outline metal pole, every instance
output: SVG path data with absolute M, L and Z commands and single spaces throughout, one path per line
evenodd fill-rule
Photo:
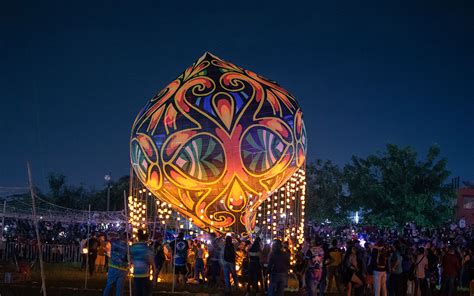
M 4 230 L 5 226 L 5 222 L 6 208 L 6 200 L 4 200 L 3 210 L 2 223 L 1 230 L 0 241 L 0 245 L 4 244 L 3 239 Z M 0 256 L 0 259 L 4 259 L 2 258 L 7 256 L 5 254 L 6 252 L 6 242 L 4 246 L 5 248 L 4 252 L 2 252 L 2 256 Z
M 110 184 L 108 184 L 107 193 L 107 213 L 110 209 Z
M 40 269 L 42 285 L 41 291 L 43 292 L 43 296 L 47 296 L 44 271 L 41 243 L 38 226 L 37 215 L 36 217 L 35 197 L 34 190 L 32 180 L 31 168 L 29 162 L 27 162 L 27 166 L 29 182 L 29 187 L 32 200 L 32 213 L 35 226 L 36 237 L 39 256 Z
M 0 243 L 4 242 L 3 241 L 3 237 L 5 224 L 6 206 L 6 200 L 4 200 L 3 209 L 2 221 L 2 225 L 0 235 Z
M 157 217 L 157 207 L 156 202 L 150 204 L 154 204 L 154 209 L 155 209 L 154 213 L 153 226 L 152 241 L 154 241 L 155 233 L 156 229 Z
M 178 227 L 176 227 L 176 236 L 174 242 L 174 250 L 172 258 L 173 269 L 173 273 L 172 278 L 173 276 L 172 289 L 172 293 L 176 292 L 175 291 L 175 277 L 176 279 L 175 272 L 175 267 L 176 269 L 175 262 L 176 252 L 177 242 L 178 232 Z M 176 226 L 178 226 L 178 222 L 177 218 L 178 216 L 177 211 L 176 214 Z M 179 281 L 179 277 L 178 275 L 178 279 Z
M 89 203 L 88 214 L 87 233 L 86 246 L 87 250 L 86 259 L 85 278 L 85 280 L 84 289 L 87 289 L 88 278 L 89 266 L 89 257 L 90 233 L 90 220 L 91 206 Z M 81 252 L 83 251 L 82 249 Z
M 123 192 L 124 205 L 125 219 L 126 230 L 125 228 L 127 243 L 126 241 L 127 247 L 127 258 L 130 265 L 131 263 L 130 258 L 129 239 L 128 228 L 129 230 L 128 212 L 127 199 L 125 189 Z M 129 276 L 129 295 L 132 296 L 132 291 L 131 276 Z

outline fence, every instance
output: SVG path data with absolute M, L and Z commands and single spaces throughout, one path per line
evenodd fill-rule
M 81 253 L 80 246 L 76 245 L 48 244 L 42 244 L 42 254 L 44 262 L 55 263 L 67 262 L 72 263 L 76 263 L 81 262 Z M 24 243 L 10 242 L 4 243 L 0 242 L 0 261 L 5 262 L 13 262 L 19 258 L 23 258 L 29 261 L 36 261 L 38 257 L 38 249 L 36 245 Z

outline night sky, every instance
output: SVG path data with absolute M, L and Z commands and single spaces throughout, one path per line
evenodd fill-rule
M 432 143 L 439 144 L 453 176 L 460 176 L 462 181 L 474 178 L 474 1 L 391 1 L 372 1 L 315 1 L 299 2 L 227 1 L 167 1 L 163 3 L 138 1 L 0 1 L 0 132 L 2 136 L 0 152 L 0 186 L 23 186 L 27 183 L 26 161 L 31 161 L 36 183 L 45 189 L 47 172 L 63 172 L 71 184 L 84 184 L 88 187 L 102 188 L 104 175 L 111 172 L 113 179 L 129 173 L 129 136 L 134 117 L 148 100 L 206 51 L 274 80 L 293 94 L 303 108 L 309 143 L 308 159 L 330 159 L 341 165 L 349 161 L 352 155 L 365 156 L 383 149 L 386 143 L 413 146 L 423 156 Z

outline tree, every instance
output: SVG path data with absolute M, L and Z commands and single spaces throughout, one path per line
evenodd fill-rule
M 98 191 L 94 190 L 87 190 L 83 185 L 75 186 L 66 184 L 67 178 L 63 174 L 57 173 L 51 173 L 48 175 L 49 193 L 47 197 L 52 203 L 60 206 L 84 210 L 87 209 L 89 204 L 90 204 L 93 210 L 102 211 L 106 211 L 107 195 L 107 188 Z M 123 190 L 128 194 L 130 176 L 124 176 L 115 181 L 111 181 L 110 202 L 110 209 L 113 211 L 118 210 L 122 210 L 124 206 L 123 197 Z
M 65 175 L 58 173 L 49 173 L 48 176 L 48 181 L 50 192 L 50 197 L 54 200 L 56 200 L 60 195 L 65 185 L 66 179 Z
M 324 161 L 319 159 L 314 163 L 312 163 L 307 166 L 306 174 L 307 188 L 307 196 L 306 215 L 309 219 L 319 223 L 323 222 L 327 219 L 336 224 L 346 222 L 347 216 L 346 203 L 346 199 L 343 194 L 343 186 L 344 184 L 343 173 L 340 168 L 329 160 Z
M 110 181 L 110 211 L 122 210 L 124 208 L 123 193 L 125 191 L 128 197 L 129 189 L 129 184 L 130 176 L 122 176 L 116 181 Z M 105 211 L 107 206 L 107 188 L 105 187 L 104 189 L 94 192 L 88 197 L 87 203 L 91 205 L 94 210 L 101 211 Z
M 384 152 L 369 156 L 365 159 L 353 156 L 350 163 L 345 166 L 344 173 L 350 193 L 349 204 L 353 210 L 362 210 L 364 214 L 364 220 L 369 223 L 384 226 L 402 225 L 407 222 L 412 221 L 422 226 L 434 226 L 445 222 L 453 217 L 453 208 L 452 204 L 455 194 L 451 187 L 444 185 L 450 173 L 446 169 L 446 159 L 438 159 L 441 151 L 437 145 L 430 147 L 425 160 L 418 160 L 416 152 L 410 147 L 401 148 L 390 143 Z

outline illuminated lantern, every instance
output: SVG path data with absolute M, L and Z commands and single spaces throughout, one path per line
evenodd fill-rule
M 306 138 L 301 109 L 293 96 L 274 82 L 263 77 L 206 53 L 146 104 L 134 121 L 131 137 L 131 161 L 135 174 L 144 186 L 160 200 L 172 204 L 173 208 L 202 229 L 223 233 L 230 231 L 241 233 L 249 232 L 254 225 L 257 207 L 266 199 L 268 194 L 278 189 L 300 168 L 304 167 L 306 152 Z

